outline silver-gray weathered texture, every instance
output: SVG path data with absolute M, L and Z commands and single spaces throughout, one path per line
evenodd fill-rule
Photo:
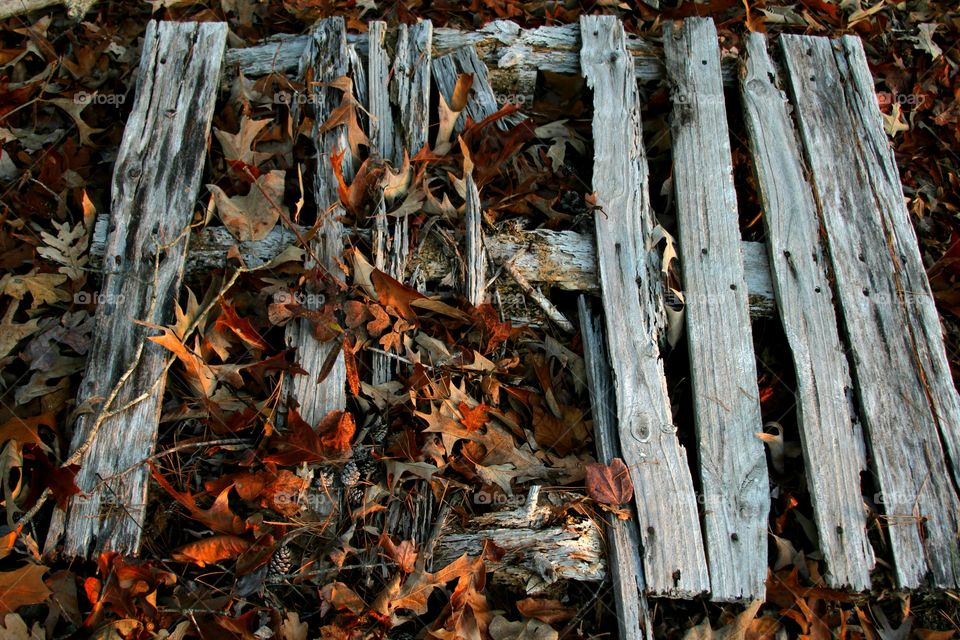
M 820 244 L 819 217 L 800 153 L 799 141 L 789 116 L 788 103 L 778 84 L 777 73 L 768 55 L 765 36 L 754 32 L 747 37 L 741 84 L 745 119 L 761 203 L 779 316 L 791 351 L 796 377 L 797 422 L 804 454 L 806 475 L 819 536 L 819 546 L 827 565 L 826 580 L 832 587 L 868 590 L 875 556 L 867 536 L 867 526 L 861 488 L 861 473 L 866 467 L 862 432 L 852 413 L 852 387 L 846 355 L 840 338 L 824 253 Z
M 666 323 L 660 276 L 660 258 L 652 240 L 656 221 L 649 203 L 647 162 L 643 144 L 638 91 L 625 45 L 622 23 L 613 16 L 581 18 L 582 43 L 581 64 L 588 85 L 593 89 L 593 127 L 594 149 L 593 186 L 600 209 L 595 215 L 597 260 L 623 456 L 634 483 L 646 583 L 649 593 L 678 597 L 692 597 L 710 589 L 695 493 L 686 454 L 676 435 L 660 350 Z
M 956 537 L 960 526 L 960 504 L 950 472 L 958 479 L 960 406 L 948 365 L 939 320 L 905 202 L 893 152 L 884 131 L 873 83 L 859 38 L 847 37 L 832 41 L 820 38 L 785 36 L 781 39 L 789 83 L 833 268 L 838 302 L 847 334 L 862 418 L 877 483 L 883 495 L 884 524 L 893 551 L 898 586 L 912 589 L 925 583 L 929 571 L 932 585 L 943 588 L 957 587 L 960 577 L 960 551 Z
M 113 174 L 110 228 L 105 247 L 104 276 L 87 367 L 78 396 L 78 405 L 94 401 L 98 409 L 77 419 L 71 451 L 84 451 L 76 482 L 82 493 L 70 499 L 66 512 L 55 510 L 47 538 L 47 551 L 53 551 L 62 534 L 64 555 L 84 556 L 112 550 L 125 554 L 138 554 L 147 494 L 148 470 L 139 464 L 153 454 L 170 352 L 145 338 L 157 332 L 137 323 L 170 324 L 181 282 L 195 202 L 198 196 L 228 31 L 224 23 L 148 23 L 136 85 L 136 97 L 123 134 Z
M 738 213 L 732 173 L 732 160 L 722 84 L 717 36 L 712 19 L 686 19 L 681 26 L 665 23 L 664 45 L 674 107 L 672 115 L 674 181 L 686 307 L 686 325 L 704 508 L 704 526 L 713 600 L 763 599 L 767 573 L 767 523 L 769 511 L 769 492 L 764 447 L 756 435 L 762 428 L 757 377 L 738 224 Z

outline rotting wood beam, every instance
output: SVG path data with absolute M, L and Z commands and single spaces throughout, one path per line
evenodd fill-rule
M 503 229 L 498 233 L 486 233 L 483 239 L 485 250 L 492 263 L 501 264 L 522 251 L 513 263 L 524 278 L 534 285 L 595 294 L 599 291 L 593 235 L 569 231 L 536 230 L 524 231 Z M 298 244 L 297 233 L 304 238 L 309 229 L 298 226 L 296 232 L 279 225 L 261 241 L 238 243 L 224 227 L 211 226 L 192 234 L 185 268 L 188 275 L 229 267 L 228 253 L 234 246 L 246 265 L 252 268 L 268 262 L 290 246 Z M 745 241 L 741 244 L 752 318 L 765 318 L 775 315 L 775 303 L 765 243 Z M 435 237 L 428 236 L 419 251 L 411 254 L 404 273 L 406 279 L 416 268 L 426 282 L 439 281 L 454 269 L 455 257 L 449 254 Z M 95 268 L 102 263 L 108 220 L 106 216 L 99 216 L 91 244 L 91 261 Z M 356 234 L 361 241 L 370 242 L 375 233 L 368 230 L 348 230 L 346 234 Z
M 310 74 L 314 82 L 308 88 L 314 108 L 314 139 L 317 155 L 317 164 L 313 188 L 319 212 L 325 217 L 309 247 L 318 264 L 309 256 L 304 266 L 308 269 L 318 266 L 326 273 L 338 273 L 336 262 L 343 250 L 343 229 L 338 217 L 342 214 L 331 158 L 333 154 L 342 152 L 343 171 L 349 180 L 353 172 L 351 155 L 348 144 L 345 126 L 338 125 L 321 134 L 320 129 L 341 102 L 341 92 L 329 86 L 321 86 L 347 74 L 349 63 L 344 22 L 341 17 L 332 17 L 317 23 L 311 35 L 311 44 L 303 51 L 299 74 L 301 79 Z M 307 374 L 290 378 L 288 392 L 297 404 L 300 415 L 309 425 L 317 425 L 326 414 L 346 407 L 346 370 L 342 354 L 333 356 L 330 351 L 342 348 L 337 341 L 320 342 L 313 334 L 309 321 L 303 318 L 295 318 L 286 326 L 285 339 L 287 346 L 295 349 L 298 362 Z M 317 291 L 307 290 L 304 294 L 304 307 L 317 310 L 322 304 L 322 297 Z M 334 363 L 323 381 L 318 380 L 327 357 L 335 357 Z
M 796 379 L 797 423 L 804 454 L 806 476 L 818 532 L 819 546 L 827 565 L 826 580 L 833 587 L 864 591 L 870 587 L 870 573 L 876 560 L 868 538 L 860 476 L 866 465 L 862 431 L 852 412 L 852 385 L 847 360 L 841 343 L 825 255 L 820 242 L 819 218 L 811 188 L 807 181 L 798 138 L 790 119 L 786 98 L 778 84 L 777 72 L 768 54 L 765 35 L 753 33 L 747 37 L 741 84 L 745 119 L 761 203 L 779 316 L 791 351 Z
M 897 585 L 906 590 L 931 582 L 937 588 L 952 588 L 960 584 L 960 551 L 957 534 L 960 529 L 960 505 L 955 484 L 960 475 L 960 405 L 947 360 L 941 326 L 905 201 L 892 148 L 885 132 L 861 41 L 851 36 L 830 41 L 826 38 L 783 36 L 781 40 L 792 104 L 802 138 L 835 280 L 835 293 L 849 345 L 857 397 L 876 481 L 882 494 L 879 501 L 893 553 Z

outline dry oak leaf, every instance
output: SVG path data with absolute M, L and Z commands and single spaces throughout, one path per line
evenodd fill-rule
M 386 533 L 382 533 L 379 542 L 390 559 L 393 560 L 404 573 L 409 574 L 414 571 L 418 556 L 415 543 L 411 540 L 404 540 L 396 545 Z
M 559 636 L 558 632 L 548 625 L 536 620 L 529 620 L 521 622 L 510 622 L 500 614 L 493 618 L 488 629 L 490 636 L 493 640 L 557 640 Z
M 255 167 L 260 163 L 270 158 L 272 154 L 253 151 L 253 143 L 262 130 L 270 123 L 271 119 L 254 120 L 243 115 L 238 133 L 232 134 L 214 127 L 213 130 L 222 147 L 227 160 L 233 162 L 240 162 L 245 165 Z
M 345 75 L 327 83 L 316 83 L 320 86 L 334 88 L 343 92 L 341 103 L 337 108 L 333 110 L 328 118 L 316 132 L 322 134 L 340 125 L 347 126 L 347 135 L 352 155 L 355 159 L 361 157 L 359 145 L 370 146 L 370 141 L 360 125 L 357 114 L 358 103 L 353 94 L 353 80 Z
M 159 471 L 154 463 L 150 460 L 149 465 L 154 478 L 167 493 L 188 510 L 192 518 L 206 525 L 217 532 L 236 535 L 244 533 L 248 528 L 244 520 L 232 512 L 229 505 L 229 494 L 233 485 L 227 487 L 220 492 L 209 509 L 204 509 L 198 506 L 194 494 L 178 492 Z
M 282 214 L 286 217 L 288 213 L 287 209 L 282 203 L 284 191 L 285 175 L 282 170 L 273 170 L 256 178 L 247 195 L 230 197 L 218 186 L 209 183 L 207 187 L 213 195 L 217 210 L 224 225 L 234 238 L 241 242 L 262 240 L 269 234 Z
M 35 622 L 32 628 L 28 629 L 27 625 L 19 615 L 15 614 L 7 614 L 0 625 L 0 636 L 6 640 L 45 640 L 46 634 L 39 622 Z
M 517 602 L 516 605 L 519 612 L 524 616 L 528 618 L 534 618 L 548 624 L 557 624 L 571 619 L 576 615 L 575 611 L 563 605 L 559 600 L 540 598 L 527 598 Z
M 587 465 L 585 482 L 588 495 L 599 503 L 611 505 L 619 505 L 629 503 L 633 495 L 633 487 L 628 468 L 621 458 L 614 458 L 609 465 L 605 465 L 597 463 Z
M 48 571 L 45 566 L 32 564 L 28 564 L 12 571 L 0 572 L 0 616 L 15 612 L 18 607 L 26 605 L 38 604 L 47 600 L 52 593 L 43 580 L 43 575 Z
M 234 535 L 216 535 L 182 546 L 172 554 L 174 560 L 194 563 L 201 567 L 224 560 L 235 558 L 250 547 L 250 542 Z
M 763 601 L 758 600 L 751 603 L 728 624 L 717 630 L 712 629 L 708 618 L 701 624 L 688 630 L 682 640 L 748 640 L 751 625 Z

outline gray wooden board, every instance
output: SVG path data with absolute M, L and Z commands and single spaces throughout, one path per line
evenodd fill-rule
M 413 25 L 399 25 L 398 31 L 397 49 L 390 81 L 390 90 L 391 100 L 400 114 L 396 122 L 399 127 L 399 139 L 410 157 L 415 156 L 427 143 L 429 129 L 431 50 L 433 30 L 430 20 L 422 20 Z M 403 160 L 401 152 L 394 160 L 394 164 L 398 166 Z
M 482 214 L 480 199 L 477 186 L 471 173 L 466 176 L 466 196 L 464 222 L 465 226 L 465 254 L 466 266 L 464 282 L 467 300 L 474 306 L 482 304 L 485 299 L 486 271 L 486 263 L 483 243 Z
M 755 434 L 762 429 L 756 371 L 739 234 L 736 196 L 732 176 L 732 163 L 720 70 L 717 35 L 712 20 L 693 17 L 680 26 L 666 22 L 664 34 L 665 55 L 674 106 L 672 116 L 674 181 L 686 307 L 686 326 L 704 507 L 704 526 L 712 596 L 716 600 L 763 599 L 767 569 L 767 522 L 769 511 L 769 494 L 764 447 Z
M 106 266 L 87 367 L 78 396 L 78 405 L 99 398 L 102 404 L 127 371 L 135 366 L 110 407 L 98 408 L 116 410 L 146 392 L 146 399 L 103 421 L 83 459 L 75 481 L 83 493 L 72 498 L 66 512 L 56 509 L 46 543 L 51 552 L 63 532 L 64 554 L 77 557 L 112 549 L 124 554 L 138 554 L 146 502 L 148 471 L 140 464 L 153 453 L 165 380 L 165 366 L 170 352 L 145 338 L 157 332 L 136 323 L 170 324 L 183 272 L 190 223 L 198 195 L 226 43 L 225 23 L 148 23 L 136 85 L 136 95 L 118 153 L 112 182 L 111 227 L 105 246 Z M 72 445 L 74 452 L 86 442 L 99 412 L 81 416 L 76 423 Z M 142 344 L 144 349 L 138 362 L 135 357 Z
M 834 272 L 837 298 L 848 338 L 856 389 L 876 480 L 883 494 L 884 529 L 893 550 L 898 585 L 902 588 L 919 587 L 929 571 L 933 586 L 949 588 L 958 585 L 960 566 L 957 533 L 960 528 L 960 505 L 955 488 L 960 452 L 957 431 L 960 420 L 960 407 L 948 366 L 939 321 L 904 198 L 894 157 L 883 127 L 872 81 L 859 39 L 850 36 L 836 40 L 791 36 L 782 38 L 788 79 Z
M 800 154 L 800 146 L 788 112 L 787 100 L 777 83 L 777 73 L 767 53 L 766 37 L 754 32 L 747 37 L 741 84 L 745 119 L 761 203 L 779 316 L 791 351 L 796 377 L 796 412 L 805 462 L 805 469 L 818 532 L 819 546 L 827 565 L 826 581 L 833 587 L 862 591 L 870 588 L 870 572 L 874 565 L 874 553 L 867 536 L 860 475 L 865 468 L 862 432 L 852 413 L 852 388 L 847 360 L 840 339 L 825 258 L 820 242 L 818 213 Z
M 613 16 L 580 18 L 582 38 L 581 63 L 586 81 L 593 90 L 593 127 L 594 149 L 593 186 L 601 211 L 595 215 L 598 272 L 601 288 L 623 455 L 634 483 L 647 588 L 652 594 L 690 598 L 709 589 L 697 501 L 685 450 L 678 441 L 672 416 L 660 348 L 665 322 L 659 266 L 660 259 L 652 238 L 656 222 L 649 202 L 647 162 L 643 145 L 638 91 L 625 46 L 622 24 Z
M 640 637 L 653 640 L 652 620 L 646 597 L 646 588 L 640 552 L 640 535 L 637 521 L 633 518 L 626 520 L 609 517 L 606 541 L 620 638 Z M 591 416 L 598 461 L 607 465 L 615 458 L 622 457 L 619 432 L 615 410 L 615 397 L 603 332 L 586 297 L 582 295 L 577 299 L 586 369 L 591 401 Z
M 296 359 L 307 374 L 291 377 L 289 391 L 299 406 L 298 411 L 307 423 L 316 426 L 329 411 L 345 409 L 346 404 L 346 370 L 342 354 L 337 356 L 332 368 L 323 381 L 319 381 L 319 374 L 331 350 L 342 348 L 337 341 L 321 342 L 314 337 L 310 323 L 305 318 L 297 318 L 287 325 L 285 337 L 288 346 L 296 348 Z M 335 263 L 342 252 L 343 227 L 337 219 L 342 212 L 331 162 L 331 154 L 344 150 L 344 173 L 349 176 L 352 172 L 352 163 L 344 126 L 337 126 L 326 132 L 314 135 L 317 154 L 317 166 L 313 187 L 319 215 L 324 217 L 321 226 L 310 246 L 319 263 L 320 269 L 335 276 L 339 271 Z M 304 52 L 301 62 L 301 79 L 311 69 L 314 83 L 329 82 L 345 75 L 349 64 L 343 19 L 335 16 L 319 22 L 311 34 L 312 44 Z M 314 84 L 310 87 L 316 130 L 321 127 L 341 101 L 342 92 L 333 88 Z M 305 291 L 306 307 L 318 309 L 324 302 L 321 292 Z M 311 257 L 304 266 L 308 269 L 317 266 Z

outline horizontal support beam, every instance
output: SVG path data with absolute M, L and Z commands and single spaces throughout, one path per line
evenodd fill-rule
M 540 229 L 531 231 L 505 231 L 484 235 L 484 246 L 492 263 L 491 272 L 495 273 L 499 265 L 521 252 L 514 262 L 516 269 L 527 280 L 538 287 L 555 287 L 563 290 L 599 294 L 596 266 L 596 253 L 592 234 L 583 234 L 571 231 L 553 231 Z M 238 243 L 224 227 L 207 227 L 191 235 L 185 268 L 188 275 L 226 267 L 228 251 L 235 246 L 248 267 L 260 266 L 270 261 L 288 247 L 298 243 L 297 234 L 285 227 L 277 225 L 262 241 Z M 775 304 L 765 243 L 744 241 L 741 244 L 752 318 L 773 316 Z M 457 270 L 456 259 L 435 234 L 430 234 L 410 256 L 407 266 L 408 277 L 419 269 L 419 277 L 428 282 L 441 280 L 453 270 Z M 109 217 L 102 215 L 97 220 L 91 247 L 92 266 L 99 268 L 102 262 Z M 347 233 L 369 240 L 369 230 L 348 230 Z M 302 238 L 310 230 L 298 227 L 297 232 Z
M 432 47 L 434 59 L 463 46 L 473 45 L 489 68 L 491 83 L 496 91 L 528 85 L 523 79 L 539 71 L 572 74 L 580 74 L 580 25 L 574 24 L 524 29 L 509 21 L 493 21 L 477 31 L 469 32 L 446 28 L 434 28 Z M 258 45 L 228 50 L 226 56 L 227 75 L 238 70 L 248 76 L 260 76 L 273 72 L 285 74 L 296 70 L 301 55 L 309 40 L 309 36 L 284 34 L 273 37 Z M 626 49 L 634 57 L 635 75 L 639 81 L 659 81 L 665 77 L 662 48 L 639 36 L 627 34 Z M 736 87 L 736 61 L 731 59 L 723 67 L 724 86 Z M 368 47 L 368 34 L 348 34 L 348 43 L 353 44 L 361 54 L 366 55 Z

